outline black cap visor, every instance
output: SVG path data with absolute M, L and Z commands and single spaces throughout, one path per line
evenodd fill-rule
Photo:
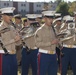
M 3 15 L 11 16 L 15 15 L 12 13 L 3 13 Z
M 28 20 L 33 21 L 35 21 L 35 18 L 28 18 Z
M 18 16 L 14 18 L 18 19 L 22 19 L 21 18 L 20 16 Z
M 44 17 L 50 18 L 54 18 L 54 16 L 46 16 Z
M 72 20 L 70 20 L 65 23 L 70 23 L 74 21 Z

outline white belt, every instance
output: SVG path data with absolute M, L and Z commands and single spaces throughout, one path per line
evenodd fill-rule
M 28 48 L 31 49 L 37 49 L 37 47 L 32 47 L 34 48 Z M 26 46 L 23 46 L 23 48 L 26 48 Z
M 55 54 L 57 52 L 52 50 L 47 51 L 49 50 L 39 49 L 40 54 L 41 53 L 50 54 Z
M 5 53 L 4 50 L 0 50 L 0 54 L 4 54 Z
M 26 46 L 23 46 L 23 48 L 26 48 Z
M 8 50 L 9 54 L 15 54 L 17 52 L 13 50 L 10 50 L 12 51 Z M 5 54 L 4 50 L 0 50 L 0 54 Z
M 37 47 L 34 47 L 30 49 L 35 49 L 33 50 L 37 49 Z
M 63 47 L 72 48 L 76 48 L 76 46 L 74 45 L 69 45 L 63 44 Z

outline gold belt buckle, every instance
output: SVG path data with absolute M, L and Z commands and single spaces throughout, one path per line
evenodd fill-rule
M 48 51 L 49 54 L 54 54 L 54 51 Z
M 73 48 L 73 45 L 68 45 L 68 48 Z
M 15 54 L 15 51 L 13 50 L 12 49 L 10 53 L 12 54 Z

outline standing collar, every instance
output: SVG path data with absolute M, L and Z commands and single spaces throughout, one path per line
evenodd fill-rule
M 47 29 L 51 29 L 52 27 L 44 24 L 44 27 Z

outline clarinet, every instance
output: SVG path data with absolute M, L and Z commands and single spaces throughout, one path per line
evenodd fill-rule
M 30 54 L 31 51 L 29 47 L 28 49 L 28 47 L 24 41 L 22 39 L 22 45 L 25 46 L 27 54 Z
M 52 28 L 54 32 L 55 36 L 55 37 L 59 37 L 57 35 L 54 27 L 52 23 Z M 60 50 L 62 47 L 58 42 L 58 46 Z
M 0 44 L 6 55 L 10 53 L 8 51 L 4 46 L 4 45 L 0 39 Z
M 22 39 L 21 42 L 22 40 L 22 45 L 26 47 L 26 50 L 27 54 L 30 54 L 31 51 L 30 50 L 26 44 Z M 16 29 L 16 25 L 10 20 L 13 27 Z M 24 29 L 26 27 L 24 27 L 18 32 L 20 35 L 20 31 Z
M 61 50 L 62 48 L 61 44 L 58 43 L 58 46 L 60 50 L 61 56 L 62 58 L 64 55 L 64 54 Z M 57 37 L 58 37 L 54 28 L 53 24 L 52 23 L 52 28 L 54 32 L 56 38 Z
M 16 25 L 11 21 L 13 20 L 10 20 L 12 26 L 16 29 Z

